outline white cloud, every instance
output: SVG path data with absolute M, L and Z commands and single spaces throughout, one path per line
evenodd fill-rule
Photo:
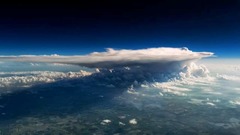
M 37 63 L 30 63 L 31 66 L 39 66 L 39 64 Z
M 240 105 L 240 99 L 236 99 L 234 100 L 230 100 L 229 102 L 234 105 Z
M 133 119 L 129 120 L 129 123 L 133 125 L 136 125 L 137 124 L 137 120 L 136 119 Z
M 106 125 L 112 122 L 110 121 L 112 120 L 106 119 L 104 120 L 99 124 L 104 125 Z
M 203 64 L 208 67 L 208 69 L 212 72 L 210 73 L 219 74 L 224 74 L 236 76 L 240 76 L 240 59 L 231 59 L 215 58 L 210 58 L 208 59 L 204 59 L 200 61 L 197 62 L 197 64 Z
M 75 72 L 66 72 L 68 73 L 60 72 L 42 71 L 37 71 L 35 72 L 0 72 L 0 76 L 4 75 L 6 77 L 0 77 L 0 88 L 1 88 L 0 92 L 0 93 L 4 92 L 3 93 L 6 91 L 1 91 L 1 90 L 5 90 L 2 88 L 17 88 L 28 87 L 39 84 L 46 83 L 50 83 L 65 79 L 77 78 L 87 76 L 92 74 L 90 73 L 85 71 Z
M 240 76 L 236 76 L 235 74 L 235 76 L 233 75 L 219 74 L 217 74 L 217 78 L 223 80 L 233 81 L 240 82 Z

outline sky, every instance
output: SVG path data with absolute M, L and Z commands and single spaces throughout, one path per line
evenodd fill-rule
M 240 1 L 238 0 L 180 0 L 146 1 L 141 0 L 128 2 L 116 0 L 114 1 L 86 1 L 78 3 L 61 3 L 45 4 L 41 3 L 35 4 L 2 4 L 0 7 L 0 55 L 41 54 L 52 54 L 71 55 L 86 54 L 95 51 L 104 51 L 105 48 L 126 49 L 136 49 L 156 47 L 187 47 L 194 51 L 204 51 L 213 52 L 219 57 L 233 57 L 238 58 L 240 49 Z

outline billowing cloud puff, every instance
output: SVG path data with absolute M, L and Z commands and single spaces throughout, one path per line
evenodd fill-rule
M 3 60 L 25 62 L 41 62 L 50 63 L 71 64 L 78 65 L 87 67 L 92 68 L 110 68 L 108 69 L 119 67 L 141 67 L 154 70 L 156 67 L 158 71 L 162 69 L 165 70 L 165 68 L 173 67 L 174 63 L 178 63 L 177 64 L 198 59 L 210 56 L 214 54 L 210 52 L 193 52 L 185 48 L 167 48 L 161 47 L 163 48 L 153 48 L 134 50 L 125 50 L 127 49 L 117 50 L 109 48 L 104 52 L 94 52 L 87 55 L 62 56 L 56 55 L 31 55 L 9 56 L 0 56 L 0 60 L 5 61 Z

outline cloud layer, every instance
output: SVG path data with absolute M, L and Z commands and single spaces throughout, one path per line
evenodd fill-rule
M 71 64 L 78 65 L 87 67 L 92 68 L 105 68 L 128 67 L 148 67 L 146 68 L 153 67 L 165 67 L 166 64 L 169 68 L 174 62 L 184 62 L 203 58 L 204 57 L 208 57 L 214 54 L 210 52 L 193 52 L 185 48 L 165 48 L 153 48 L 134 50 L 125 50 L 127 49 L 117 50 L 109 48 L 104 52 L 94 52 L 87 55 L 62 56 L 56 55 L 31 55 L 9 56 L 0 56 L 0 60 L 5 61 L 31 62 L 41 62 L 50 63 Z
M 89 72 L 84 71 L 76 72 L 66 72 L 68 73 L 60 72 L 42 71 L 33 71 L 31 72 L 0 72 L 0 89 L 1 89 L 6 88 L 15 88 L 28 87 L 39 84 L 50 83 L 66 79 L 71 79 L 78 78 L 90 75 L 92 74 Z M 2 91 L 0 90 L 0 94 Z

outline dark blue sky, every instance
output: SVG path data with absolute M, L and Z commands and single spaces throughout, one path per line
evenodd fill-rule
M 98 2 L 90 1 L 77 4 L 58 3 L 50 4 L 11 4 L 1 5 L 0 10 L 0 55 L 35 54 L 63 54 L 67 55 L 76 54 L 82 54 L 94 51 L 103 51 L 104 48 L 123 48 L 132 49 L 154 47 L 181 47 L 185 46 L 194 51 L 210 51 L 214 52 L 221 57 L 239 57 L 240 47 L 240 0 L 169 0 L 159 2 L 143 1 L 136 1 L 126 2 L 117 0 L 111 1 Z

